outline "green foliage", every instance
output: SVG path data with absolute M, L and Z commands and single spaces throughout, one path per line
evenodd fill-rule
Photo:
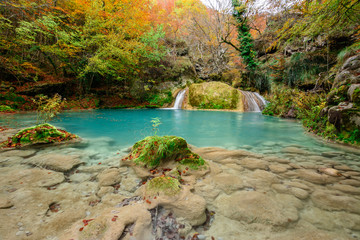
M 317 79 L 320 72 L 323 72 L 327 70 L 327 62 L 326 55 L 322 52 L 309 53 L 297 52 L 299 53 L 294 53 L 291 57 L 286 59 L 282 56 L 278 57 L 274 57 L 273 61 L 270 63 L 271 75 L 273 81 L 277 83 L 281 83 L 290 87 L 295 87 L 307 82 L 314 82 L 314 79 Z
M 358 52 L 360 51 L 360 42 L 357 42 L 343 49 L 338 53 L 337 58 L 338 65 L 342 65 L 344 63 L 346 59 L 354 55 Z
M 36 126 L 24 129 L 20 131 L 12 137 L 5 142 L 1 143 L 1 147 L 19 147 L 31 144 L 44 143 L 50 143 L 67 141 L 78 137 L 63 130 L 55 128 L 55 127 L 49 124 L 45 123 L 46 124 L 41 124 Z
M 15 110 L 9 106 L 5 105 L 0 105 L 0 112 L 14 112 Z
M 146 187 L 147 191 L 151 194 L 156 194 L 163 193 L 167 195 L 171 196 L 175 195 L 180 192 L 181 188 L 181 185 L 179 181 L 175 178 L 167 176 L 159 176 L 161 177 L 156 177 L 147 182 Z
M 280 39 L 286 39 L 289 41 L 295 41 L 300 37 L 306 36 L 310 38 L 314 38 L 322 34 L 329 36 L 341 34 L 347 31 L 350 36 L 358 31 L 357 26 L 360 21 L 360 16 L 358 13 L 360 9 L 360 4 L 355 0 L 330 0 L 322 1 L 313 0 L 307 1 L 299 2 L 293 10 L 302 14 L 301 18 L 289 18 L 288 22 L 284 26 L 279 33 Z
M 356 106 L 360 106 L 360 88 L 356 88 L 353 93 L 351 97 L 352 97 L 352 101 Z
M 205 164 L 205 161 L 199 156 L 191 151 L 187 146 L 187 142 L 183 138 L 174 136 L 150 136 L 134 144 L 132 151 L 128 158 L 136 163 L 148 168 L 154 168 L 168 161 L 175 161 L 181 164 L 188 166 L 193 169 L 197 169 Z
M 150 104 L 155 105 L 158 107 L 160 107 L 167 103 L 171 103 L 173 100 L 172 94 L 171 91 L 165 91 L 167 92 L 159 93 L 149 94 L 147 100 Z
M 105 0 L 101 3 L 97 1 L 57 1 L 53 3 L 40 1 L 4 1 L 0 3 L 0 47 L 2 67 L 2 71 L 16 79 L 19 83 L 31 80 L 52 80 L 55 75 L 57 79 L 72 78 L 78 80 L 80 94 L 87 93 L 94 83 L 120 81 L 124 85 L 130 85 L 133 80 L 139 78 L 147 69 L 157 65 L 167 52 L 165 48 L 161 42 L 165 34 L 162 25 L 150 24 L 149 14 L 152 3 L 144 0 L 136 1 L 115 1 Z
M 160 124 L 162 124 L 160 120 L 160 118 L 156 117 L 157 118 L 152 118 L 152 119 L 151 121 L 154 133 L 154 136 L 156 136 L 159 129 L 158 128 Z
M 299 92 L 298 90 L 294 89 L 285 88 L 279 87 L 274 87 L 272 90 L 272 94 L 270 98 L 267 99 L 269 102 L 265 108 L 262 113 L 266 115 L 276 116 L 280 116 L 283 117 L 287 115 L 290 110 L 294 108 L 294 100 L 293 96 L 296 96 Z
M 137 49 L 137 50 L 142 57 L 148 61 L 152 63 L 157 63 L 166 55 L 166 51 L 165 47 L 159 44 L 159 40 L 164 38 L 165 37 L 165 33 L 163 30 L 163 26 L 159 25 L 157 29 L 152 28 L 140 38 L 140 42 L 144 43 L 143 48 Z
M 327 100 L 328 98 L 328 104 L 332 105 L 336 105 L 347 100 L 348 96 L 347 97 L 347 92 L 349 87 L 347 85 L 343 85 L 337 88 L 332 89 L 328 95 Z
M 321 110 L 325 107 L 325 103 L 326 99 L 324 94 L 318 94 L 299 92 L 297 96 L 295 96 L 295 103 L 297 111 L 297 117 L 302 120 L 304 126 L 308 128 L 311 131 L 319 135 L 323 135 L 323 137 L 327 138 L 331 137 L 332 132 L 329 131 L 329 127 L 327 124 L 327 116 L 321 115 Z M 326 127 L 328 127 L 326 134 L 330 135 L 324 135 L 325 131 L 324 131 Z
M 36 104 L 37 108 L 37 124 L 41 123 L 41 124 L 45 123 L 49 121 L 57 115 L 63 108 L 65 104 L 66 100 L 67 99 L 62 99 L 62 98 L 59 94 L 55 94 L 52 98 L 48 98 L 47 96 L 40 95 L 35 99 L 32 101 Z
M 357 144 L 358 146 L 360 143 L 360 131 L 359 129 L 355 129 L 350 132 L 348 132 L 344 131 L 338 134 L 337 139 L 345 143 Z
M 225 108 L 224 104 L 218 104 L 210 102 L 206 103 L 205 102 L 201 102 L 199 106 L 197 107 L 200 109 L 225 109 Z
M 14 109 L 17 109 L 22 106 L 26 103 L 26 100 L 22 97 L 12 92 L 8 92 L 4 94 L 1 94 L 0 92 L 0 103 L 1 105 L 5 105 L 9 106 Z
M 273 94 L 267 107 L 263 110 L 263 114 L 269 115 L 286 117 L 288 112 L 293 109 L 296 118 L 301 119 L 304 126 L 310 131 L 326 139 L 332 139 L 344 142 L 344 143 L 359 144 L 360 140 L 360 134 L 358 129 L 348 129 L 338 132 L 334 125 L 328 122 L 327 115 L 322 113 L 325 106 L 326 98 L 325 94 L 319 94 L 304 92 L 294 89 L 283 88 L 277 89 L 273 93 Z

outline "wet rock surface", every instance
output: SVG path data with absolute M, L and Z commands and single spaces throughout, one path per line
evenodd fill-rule
M 238 240 L 240 235 L 242 240 L 267 239 L 345 239 L 360 239 L 360 178 L 359 165 L 353 157 L 340 152 L 309 153 L 307 149 L 291 146 L 282 151 L 283 156 L 260 155 L 242 150 L 227 150 L 219 148 L 194 148 L 194 152 L 198 154 L 208 162 L 208 169 L 199 174 L 194 171 L 187 171 L 182 177 L 181 192 L 174 196 L 150 194 L 144 189 L 144 181 L 153 174 L 148 171 L 141 173 L 136 169 L 120 162 L 120 155 L 116 166 L 113 158 L 107 162 L 103 159 L 97 159 L 96 164 L 91 165 L 85 161 L 91 157 L 76 149 L 66 148 L 58 150 L 16 150 L 0 152 L 0 235 L 2 239 L 133 239 L 211 239 Z M 335 171 L 336 175 L 328 175 Z
M 26 163 L 32 165 L 37 166 L 56 171 L 61 172 L 66 172 L 81 164 L 83 162 L 79 160 L 79 156 L 64 155 L 56 154 L 40 154 L 42 155 L 37 155 L 26 160 Z

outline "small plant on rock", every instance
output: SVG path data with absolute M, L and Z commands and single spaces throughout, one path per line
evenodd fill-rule
M 156 117 L 157 118 L 152 118 L 152 119 L 151 121 L 154 133 L 154 136 L 156 136 L 158 131 L 160 130 L 158 128 L 160 124 L 162 124 L 160 120 L 160 118 Z
M 46 123 L 56 116 L 59 112 L 60 113 L 64 106 L 66 102 L 66 99 L 62 99 L 62 98 L 59 94 L 55 94 L 51 99 L 50 97 L 41 95 L 36 97 L 37 98 L 32 100 L 37 106 L 37 124 L 41 124 Z

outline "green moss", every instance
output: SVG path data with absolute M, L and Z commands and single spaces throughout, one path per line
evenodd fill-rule
M 0 105 L 0 112 L 14 112 L 15 110 L 9 106 L 5 105 Z
M 131 153 L 128 158 L 136 163 L 145 167 L 152 168 L 156 167 L 168 161 L 174 160 L 181 164 L 189 166 L 191 168 L 196 169 L 200 166 L 204 166 L 205 162 L 200 156 L 192 152 L 187 146 L 187 142 L 183 138 L 174 136 L 150 136 L 138 142 L 134 145 Z
M 347 100 L 348 99 L 347 92 L 349 88 L 349 86 L 345 85 L 343 85 L 339 87 L 331 90 L 327 97 L 327 101 L 329 105 L 336 105 Z
M 355 105 L 360 106 L 360 88 L 356 88 L 353 93 L 351 97 L 354 104 L 357 104 Z
M 146 188 L 149 193 L 154 194 L 163 193 L 167 195 L 175 195 L 180 192 L 181 188 L 180 186 L 180 182 L 175 178 L 167 176 L 159 176 L 161 177 L 156 177 L 147 182 Z
M 189 87 L 189 101 L 192 106 L 205 109 L 236 109 L 238 104 L 240 95 L 239 96 L 239 91 L 224 83 L 218 82 L 205 82 L 207 83 L 193 84 Z
M 173 100 L 172 94 L 171 91 L 166 91 L 166 92 L 151 94 L 147 99 L 147 101 L 152 105 L 149 105 L 146 107 L 151 106 L 160 107 L 167 103 L 171 103 Z
M 58 129 L 53 126 L 49 124 L 41 124 L 36 126 L 27 128 L 20 131 L 12 137 L 7 140 L 0 145 L 3 147 L 18 147 L 31 144 L 42 143 L 49 143 L 65 141 L 70 140 L 77 137 L 76 135 L 72 134 L 60 129 Z

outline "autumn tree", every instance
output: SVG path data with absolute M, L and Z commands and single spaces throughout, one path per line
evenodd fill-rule
M 38 76 L 47 79 L 51 76 L 76 78 L 80 85 L 80 89 L 87 91 L 91 87 L 94 80 L 121 81 L 129 83 L 149 64 L 155 64 L 164 54 L 164 49 L 157 43 L 163 36 L 161 27 L 151 24 L 149 14 L 151 3 L 147 0 L 96 0 L 92 1 L 84 0 L 60 0 L 56 1 L 48 0 L 38 1 L 30 0 L 22 1 L 1 1 L 0 17 L 1 38 L 0 50 L 2 51 L 1 64 L 6 71 L 21 79 L 27 78 L 25 74 L 31 73 L 31 78 Z

